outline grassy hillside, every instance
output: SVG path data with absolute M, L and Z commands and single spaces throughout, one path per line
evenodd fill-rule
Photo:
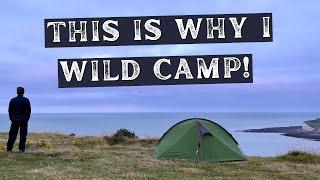
M 318 119 L 306 121 L 305 122 L 307 125 L 313 128 L 320 129 L 320 120 L 318 117 Z
M 134 140 L 116 145 L 109 145 L 104 137 L 87 137 L 79 138 L 65 135 L 50 133 L 45 133 L 37 134 L 31 133 L 29 137 L 26 153 L 21 154 L 17 152 L 9 153 L 5 152 L 5 145 L 8 134 L 0 134 L 0 177 L 6 179 L 109 179 L 113 178 L 156 179 L 160 178 L 167 179 L 238 179 L 316 179 L 320 177 L 320 156 L 306 153 L 293 152 L 283 156 L 270 158 L 253 157 L 249 157 L 247 161 L 222 163 L 194 163 L 181 160 L 160 160 L 152 158 L 150 154 L 154 148 L 155 140 L 151 139 L 147 140 Z

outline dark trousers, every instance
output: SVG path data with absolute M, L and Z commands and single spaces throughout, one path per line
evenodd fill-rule
M 19 129 L 20 127 L 20 135 L 19 150 L 24 151 L 25 151 L 25 145 L 27 136 L 28 122 L 29 121 L 12 121 L 12 122 L 9 133 L 9 137 L 7 145 L 7 151 L 11 151 L 15 142 Z

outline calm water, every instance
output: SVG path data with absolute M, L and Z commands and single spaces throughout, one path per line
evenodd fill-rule
M 238 132 L 238 130 L 258 128 L 285 126 L 301 125 L 303 121 L 313 119 L 320 117 L 320 113 L 91 113 L 86 114 L 33 114 L 30 120 L 29 127 L 29 131 L 38 132 L 50 131 L 66 133 L 74 133 L 78 135 L 101 135 L 113 132 L 120 128 L 127 128 L 133 131 L 139 136 L 153 136 L 160 137 L 169 128 L 176 123 L 187 118 L 198 117 L 210 119 L 218 123 L 227 129 L 238 141 L 246 155 L 272 156 L 284 153 L 290 150 L 303 150 L 316 152 L 320 152 L 320 142 L 282 136 L 278 134 L 269 133 L 248 133 Z M 0 132 L 7 132 L 9 128 L 10 123 L 6 114 L 0 114 Z

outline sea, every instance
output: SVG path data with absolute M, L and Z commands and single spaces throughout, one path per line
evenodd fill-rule
M 29 132 L 57 132 L 67 134 L 73 133 L 79 136 L 105 135 L 114 133 L 117 129 L 124 128 L 134 131 L 137 136 L 142 137 L 160 137 L 172 126 L 182 120 L 192 118 L 203 118 L 211 120 L 219 124 L 231 133 L 238 142 L 244 153 L 248 156 L 276 156 L 295 150 L 299 150 L 317 153 L 320 153 L 320 141 L 316 141 L 310 140 L 283 136 L 276 133 L 263 133 L 241 132 L 241 130 L 259 128 L 293 126 L 299 126 L 306 120 L 311 120 L 320 117 L 320 112 L 289 112 L 274 113 L 264 112 L 245 112 L 223 113 L 219 112 L 215 113 L 191 112 L 180 112 L 160 113 L 155 113 L 33 113 L 29 122 Z M 0 132 L 8 132 L 10 126 L 10 122 L 7 114 L 0 114 Z

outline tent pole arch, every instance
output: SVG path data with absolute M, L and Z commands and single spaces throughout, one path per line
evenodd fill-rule
M 233 140 L 237 145 L 239 145 L 237 141 L 235 139 L 227 130 L 217 123 L 207 119 L 203 118 L 189 118 L 184 120 L 183 120 L 175 124 L 168 129 L 161 137 L 158 142 L 158 144 L 169 131 L 170 133 L 171 128 L 172 129 L 178 125 L 184 122 L 195 119 L 205 121 L 212 123 L 216 125 L 225 131 Z

